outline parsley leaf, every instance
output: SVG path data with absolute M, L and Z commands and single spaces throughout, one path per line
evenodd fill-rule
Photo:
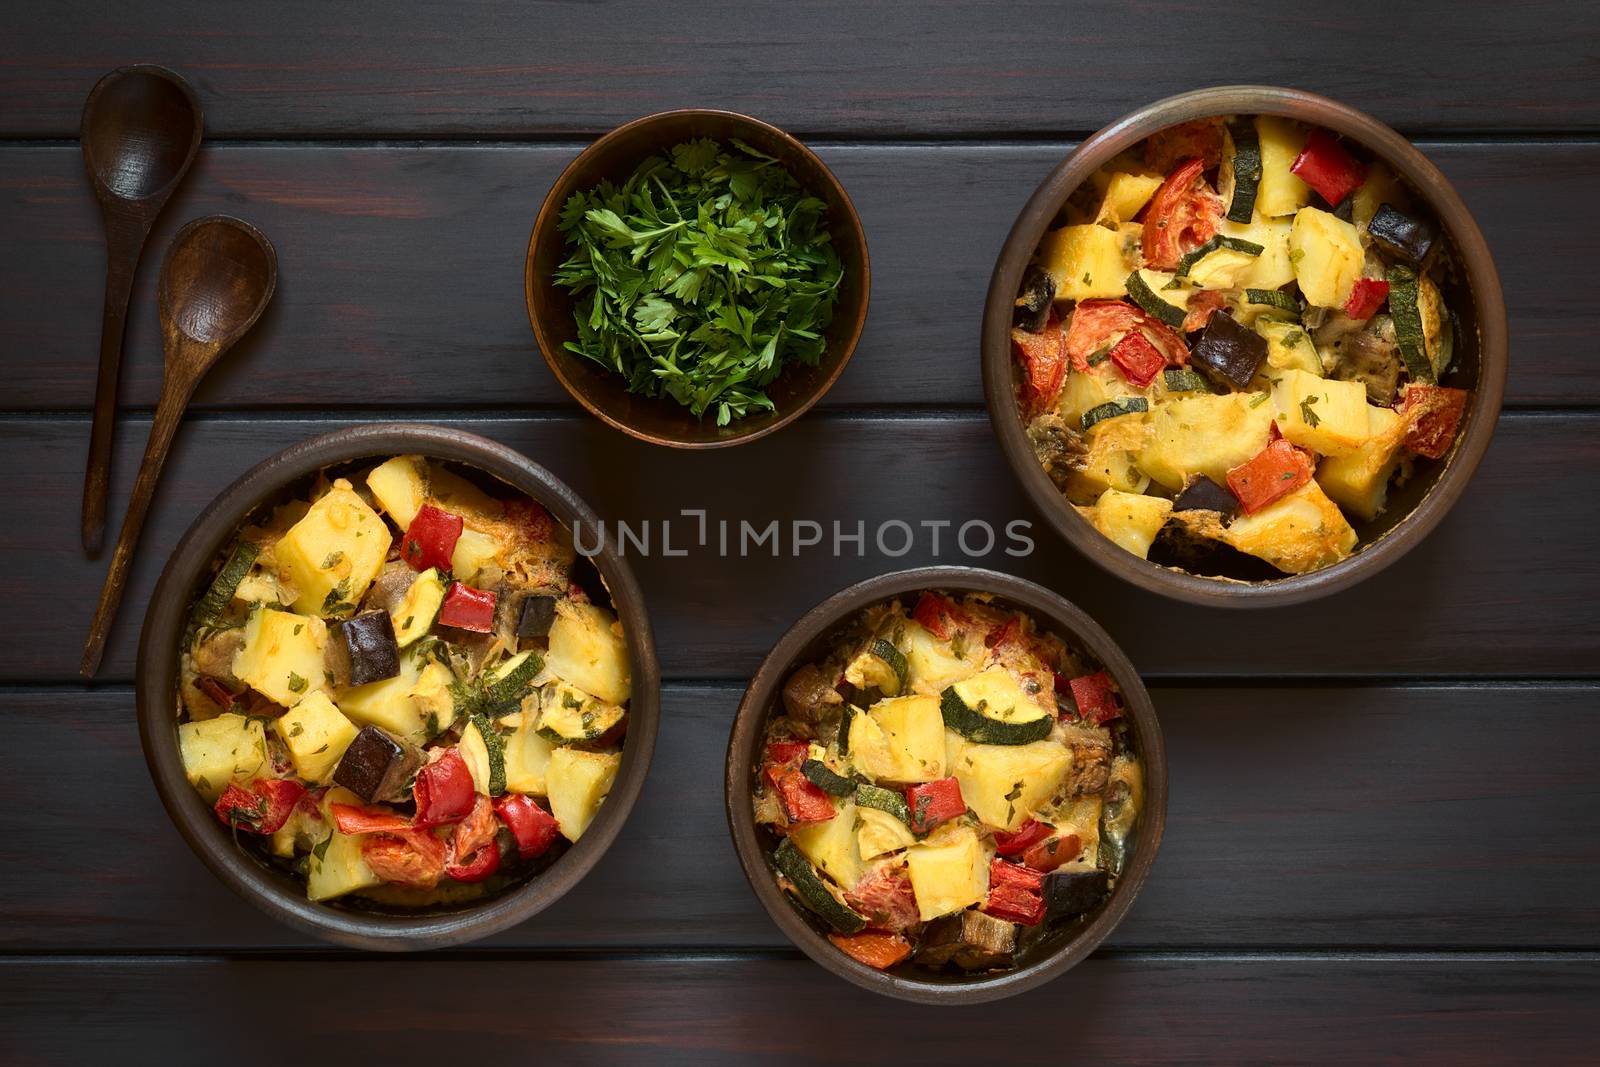
M 1312 395 L 1301 400 L 1300 407 L 1303 420 L 1309 428 L 1316 428 L 1320 422 L 1320 417 L 1312 410 L 1312 406 L 1320 400 L 1318 396 Z

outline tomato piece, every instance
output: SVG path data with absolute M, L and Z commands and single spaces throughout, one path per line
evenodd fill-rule
M 1238 499 L 1246 515 L 1255 513 L 1309 482 L 1313 475 L 1312 463 L 1306 454 L 1282 438 L 1274 439 L 1254 457 L 1230 470 L 1227 476 L 1228 487 Z
M 1205 161 L 1201 158 L 1192 158 L 1173 169 L 1151 200 L 1145 211 L 1142 247 L 1148 265 L 1160 270 L 1174 270 L 1184 254 L 1198 247 L 1215 235 L 1223 212 L 1221 201 L 1204 180 Z
M 446 852 L 444 844 L 430 832 L 423 830 L 408 830 L 403 832 L 375 834 L 362 843 L 363 859 L 374 874 L 384 881 L 418 889 L 432 889 L 437 885 L 445 870 Z
M 1100 348 L 1114 341 L 1118 335 L 1137 328 L 1164 353 L 1168 361 L 1177 365 L 1186 365 L 1189 354 L 1187 344 L 1178 333 L 1133 305 L 1121 300 L 1084 300 L 1075 306 L 1069 321 L 1066 340 L 1066 353 L 1073 367 L 1080 372 L 1087 372 L 1091 369 L 1088 361 Z
M 1387 299 L 1390 287 L 1388 280 L 1362 277 L 1355 282 L 1345 308 L 1345 314 L 1352 319 L 1363 320 L 1370 319 Z
M 875 969 L 884 970 L 906 959 L 911 953 L 911 943 L 899 934 L 865 931 L 851 935 L 829 933 L 829 938 L 836 946 L 857 961 Z
M 559 825 L 553 814 L 524 794 L 507 794 L 495 799 L 493 806 L 496 815 L 511 831 L 517 843 L 519 854 L 524 859 L 534 858 L 546 852 L 554 842 L 559 832 Z
M 439 624 L 480 633 L 492 632 L 497 596 L 495 592 L 476 589 L 459 582 L 453 582 L 442 604 L 438 617 Z
M 959 781 L 953 776 L 931 782 L 909 786 L 905 792 L 911 815 L 910 827 L 916 833 L 925 833 L 942 823 L 965 813 L 967 809 L 961 793 Z
M 457 882 L 475 882 L 484 880 L 494 873 L 500 865 L 500 855 L 495 840 L 499 825 L 495 817 L 492 803 L 488 797 L 479 795 L 474 807 L 465 819 L 457 823 L 449 845 L 443 872 Z
M 1063 834 L 1054 834 L 1032 845 L 1023 854 L 1021 862 L 1030 869 L 1042 872 L 1050 872 L 1080 856 L 1083 847 L 1080 836 L 1071 832 Z
M 837 814 L 830 796 L 809 780 L 798 768 L 773 766 L 769 765 L 765 770 L 766 777 L 782 801 L 786 814 L 791 822 L 817 822 L 834 818 Z
M 1165 173 L 1184 160 L 1197 157 L 1202 159 L 1205 169 L 1217 166 L 1221 160 L 1223 145 L 1223 121 L 1219 118 L 1206 118 L 1183 123 L 1159 131 L 1144 140 L 1143 153 L 1146 164 L 1153 170 Z
M 416 810 L 415 825 L 429 827 L 455 822 L 470 813 L 474 805 L 476 793 L 471 773 L 458 749 L 453 747 L 446 750 L 443 756 L 426 765 L 418 772 L 413 792 Z
M 1406 387 L 1401 412 L 1408 422 L 1404 445 L 1408 450 L 1431 459 L 1441 459 L 1448 451 L 1455 437 L 1464 414 L 1468 394 L 1466 390 L 1425 384 L 1413 384 Z
M 1290 167 L 1290 171 L 1312 188 L 1329 204 L 1335 206 L 1366 181 L 1366 168 L 1346 150 L 1338 137 L 1329 131 L 1320 127 L 1312 130 L 1304 147 Z
M 876 929 L 894 932 L 901 932 L 917 925 L 920 918 L 913 889 L 906 868 L 902 865 L 882 864 L 863 876 L 856 887 L 845 894 L 846 903 L 867 919 L 870 926 Z
M 415 829 L 412 820 L 389 809 L 334 803 L 329 806 L 336 828 L 342 833 L 355 835 L 373 833 L 395 833 Z
M 1042 332 L 1034 333 L 1018 328 L 1012 328 L 1011 338 L 1017 358 L 1025 373 L 1024 399 L 1028 410 L 1035 412 L 1046 409 L 1060 390 L 1066 372 L 1065 335 L 1061 323 L 1052 315 Z
M 1129 382 L 1142 388 L 1149 385 L 1166 366 L 1166 357 L 1138 330 L 1131 330 L 1111 349 L 1110 359 L 1122 372 Z
M 464 528 L 464 522 L 461 516 L 445 511 L 430 504 L 422 504 L 401 539 L 401 558 L 416 571 L 423 571 L 433 567 L 448 571 L 451 565 L 454 548 Z
M 1022 854 L 1032 846 L 1050 836 L 1054 833 L 1054 827 L 1030 818 L 1015 832 L 995 831 L 994 838 L 998 855 L 1009 856 Z
M 1221 290 L 1198 290 L 1189 297 L 1188 309 L 1182 328 L 1186 332 L 1194 332 L 1203 330 L 1217 311 L 1227 306 L 1228 300 L 1227 294 Z
M 1102 671 L 1071 679 L 1068 684 L 1080 717 L 1095 726 L 1119 717 L 1123 712 L 1112 680 L 1107 672 Z
M 799 767 L 809 753 L 809 743 L 803 740 L 785 740 L 769 743 L 766 750 L 767 761 L 782 767 Z
M 283 827 L 306 791 L 303 785 L 291 779 L 258 779 L 247 789 L 231 783 L 214 806 L 215 813 L 223 824 L 262 834 L 273 834 Z
M 934 593 L 921 593 L 913 612 L 913 619 L 925 629 L 942 640 L 949 640 L 956 632 L 971 629 L 971 620 L 950 598 Z

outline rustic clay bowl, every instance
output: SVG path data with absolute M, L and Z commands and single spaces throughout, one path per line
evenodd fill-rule
M 615 839 L 637 797 L 649 767 L 659 718 L 659 673 L 650 626 L 638 583 L 609 538 L 592 560 L 627 632 L 633 685 L 629 726 L 620 769 L 610 794 L 584 835 L 543 872 L 491 899 L 461 907 L 399 912 L 353 902 L 314 903 L 306 899 L 304 886 L 240 846 L 186 780 L 178 750 L 174 701 L 180 644 L 191 602 L 210 579 L 210 564 L 253 510 L 324 467 L 400 454 L 420 454 L 474 468 L 541 503 L 570 530 L 581 521 L 588 537 L 599 528 L 595 515 L 563 482 L 519 453 L 487 439 L 458 430 L 424 425 L 376 424 L 334 431 L 297 444 L 258 464 L 226 489 L 201 513 L 174 550 L 154 592 L 142 632 L 136 690 L 141 740 L 156 788 L 176 827 L 205 864 L 230 888 L 278 920 L 327 940 L 362 949 L 405 951 L 455 946 L 503 930 L 538 914 L 578 883 Z
M 1150 696 L 1129 660 L 1107 633 L 1076 606 L 1042 586 L 999 572 L 967 567 L 930 567 L 886 574 L 848 587 L 809 611 L 775 645 L 750 681 L 732 725 L 726 763 L 725 797 L 730 830 L 742 868 L 757 897 L 778 926 L 807 955 L 833 973 L 868 990 L 904 1000 L 935 1004 L 975 1004 L 1007 997 L 1041 985 L 1076 965 L 1099 945 L 1124 917 L 1147 877 L 1162 838 L 1166 814 L 1168 774 L 1162 734 Z M 1146 803 L 1126 867 L 1106 902 L 1085 920 L 1063 926 L 1023 955 L 1017 966 L 1000 972 L 970 976 L 925 970 L 908 962 L 884 972 L 860 964 L 833 945 L 820 925 L 778 886 L 769 859 L 776 840 L 755 824 L 752 808 L 753 784 L 765 727 L 791 671 L 826 650 L 830 633 L 867 606 L 923 590 L 990 593 L 1001 603 L 1030 613 L 1041 628 L 1077 642 L 1104 665 L 1120 687 L 1146 773 Z
M 539 348 L 554 374 L 571 395 L 601 420 L 641 440 L 679 448 L 709 448 L 744 443 L 767 435 L 801 416 L 829 390 L 854 352 L 865 323 L 870 289 L 869 255 L 859 216 L 842 186 L 820 159 L 796 138 L 758 119 L 728 111 L 689 109 L 656 113 L 619 127 L 594 142 L 569 164 L 546 196 L 533 228 L 526 258 L 524 280 L 527 309 Z M 554 282 L 555 270 L 570 255 L 558 225 L 562 207 L 573 193 L 588 190 L 606 179 L 621 183 L 642 160 L 690 139 L 704 137 L 725 142 L 736 138 L 779 160 L 803 188 L 827 203 L 832 241 L 845 270 L 823 358 L 816 367 L 791 366 L 766 390 L 777 410 L 717 427 L 713 412 L 698 420 L 686 408 L 670 400 L 651 399 L 626 392 L 623 378 L 565 350 L 565 342 L 576 340 L 572 296 Z
M 1256 607 L 1304 601 L 1349 587 L 1389 566 L 1422 540 L 1460 498 L 1490 442 L 1501 405 L 1508 365 L 1507 317 L 1497 270 L 1480 230 L 1452 185 L 1423 153 L 1385 124 L 1346 105 L 1307 92 L 1266 86 L 1223 86 L 1176 95 L 1142 108 L 1100 130 L 1057 166 L 1031 196 L 1010 231 L 996 265 L 987 297 L 981 340 L 984 385 L 991 418 L 1007 460 L 1036 506 L 1061 535 L 1102 568 L 1144 589 L 1202 605 Z M 1473 391 L 1456 444 L 1445 459 L 1419 466 L 1420 476 L 1390 492 L 1388 509 L 1373 523 L 1351 520 L 1361 540 L 1355 554 L 1337 564 L 1305 575 L 1244 580 L 1231 576 L 1198 576 L 1143 560 L 1106 539 L 1069 505 L 1045 473 L 1028 443 L 1015 399 L 1017 372 L 1008 341 L 1013 305 L 1026 266 L 1073 191 L 1104 163 L 1158 130 L 1193 119 L 1230 114 L 1280 114 L 1345 135 L 1389 165 L 1409 186 L 1418 202 L 1437 218 L 1456 268 L 1442 288 L 1448 305 L 1460 320 L 1455 366 L 1445 383 Z

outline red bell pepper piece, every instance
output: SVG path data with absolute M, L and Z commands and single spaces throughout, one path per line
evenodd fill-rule
M 765 775 L 782 802 L 787 816 L 791 822 L 818 822 L 834 818 L 837 813 L 829 795 L 811 782 L 798 768 L 769 765 L 765 769 Z
M 411 819 L 389 809 L 333 803 L 328 807 L 339 832 L 354 835 L 374 833 L 399 833 L 416 829 Z
M 1129 382 L 1142 388 L 1149 385 L 1166 365 L 1166 358 L 1139 330 L 1131 330 L 1111 349 L 1110 358 Z
M 472 811 L 475 801 L 475 786 L 469 769 L 457 748 L 446 749 L 443 756 L 426 765 L 418 772 L 414 787 L 414 796 L 416 811 L 415 826 L 432 827 L 458 821 Z
M 878 932 L 869 930 L 852 935 L 829 933 L 829 940 L 853 959 L 875 969 L 884 970 L 904 960 L 910 955 L 911 946 L 908 940 L 899 934 Z
M 1053 834 L 1053 827 L 1030 818 L 1015 832 L 997 831 L 994 835 L 996 850 L 1001 856 L 1011 856 L 1024 853 L 1029 847 Z
M 998 918 L 1026 925 L 1036 925 L 1042 921 L 1045 909 L 1042 893 L 1042 873 L 1004 861 L 997 857 L 991 861 L 989 895 L 981 910 Z
M 511 831 L 516 840 L 520 856 L 525 859 L 539 857 L 550 848 L 559 832 L 559 825 L 554 816 L 527 796 L 519 794 L 505 794 L 494 801 L 494 812 Z
M 907 787 L 905 792 L 911 815 L 910 826 L 915 833 L 925 833 L 942 823 L 965 813 L 966 805 L 962 797 L 959 782 L 954 776 Z
M 489 798 L 480 795 L 471 813 L 455 827 L 445 858 L 444 873 L 455 881 L 469 883 L 485 880 L 498 870 L 501 858 L 495 838 L 499 824 L 495 818 L 493 806 Z
M 445 571 L 450 569 L 454 548 L 464 528 L 464 522 L 461 516 L 445 511 L 430 504 L 424 504 L 419 509 L 405 532 L 401 542 L 401 557 L 415 570 L 422 571 L 435 567 Z
M 1108 673 L 1103 671 L 1071 679 L 1068 684 L 1074 701 L 1078 709 L 1080 718 L 1095 726 L 1122 716 L 1122 707 L 1118 700 L 1113 682 Z
M 1216 234 L 1223 212 L 1221 200 L 1206 183 L 1203 175 L 1206 165 L 1203 158 L 1192 158 L 1174 168 L 1146 207 L 1142 239 L 1142 250 L 1149 266 L 1166 272 L 1175 269 L 1184 254 L 1200 246 Z
M 1042 872 L 1049 872 L 1078 857 L 1082 851 L 1082 842 L 1080 836 L 1071 832 L 1064 834 L 1054 834 L 1028 848 L 1023 854 L 1022 862 L 1028 868 Z
M 1230 470 L 1227 476 L 1228 487 L 1239 500 L 1244 511 L 1249 515 L 1257 512 L 1309 482 L 1312 476 L 1312 465 L 1306 454 L 1282 438 L 1272 441 L 1253 458 Z
M 1169 362 L 1182 366 L 1187 363 L 1189 352 L 1183 337 L 1165 324 L 1125 301 L 1112 299 L 1092 299 L 1078 302 L 1071 315 L 1066 341 L 1066 353 L 1073 367 L 1082 373 L 1091 370 L 1088 360 L 1115 335 L 1137 329 L 1163 351 Z
M 1355 282 L 1345 308 L 1345 314 L 1352 319 L 1363 320 L 1370 319 L 1388 298 L 1389 284 L 1388 280 L 1362 277 Z
M 1331 205 L 1337 205 L 1366 181 L 1366 168 L 1348 152 L 1337 137 L 1326 129 L 1318 128 L 1312 131 L 1304 147 L 1290 167 L 1290 171 L 1312 188 Z
M 306 791 L 303 785 L 291 779 L 258 779 L 247 790 L 231 783 L 213 808 L 224 824 L 263 834 L 274 833 L 281 829 Z
M 411 829 L 370 835 L 362 844 L 363 859 L 371 870 L 383 881 L 421 889 L 433 889 L 444 873 L 446 854 L 445 844 L 427 830 Z
M 1029 412 L 1043 411 L 1053 401 L 1064 380 L 1067 367 L 1064 330 L 1061 323 L 1052 314 L 1043 330 L 1037 333 L 1017 328 L 1011 329 L 1011 338 L 1016 356 L 1025 373 L 1024 401 Z
M 921 593 L 913 611 L 913 620 L 941 640 L 948 640 L 959 630 L 971 630 L 971 621 L 950 598 L 934 593 Z
M 1443 458 L 1454 439 L 1464 414 L 1468 394 L 1466 390 L 1423 384 L 1413 384 L 1406 387 L 1401 412 L 1408 422 L 1404 445 L 1408 450 L 1431 459 Z
M 479 633 L 492 632 L 497 596 L 495 592 L 476 589 L 459 582 L 453 582 L 444 599 L 437 619 L 440 624 Z
M 766 750 L 767 761 L 778 766 L 798 768 L 804 761 L 809 751 L 809 743 L 802 739 L 777 741 L 769 743 Z

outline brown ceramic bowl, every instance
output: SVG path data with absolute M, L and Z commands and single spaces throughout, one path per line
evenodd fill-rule
M 422 425 L 378 424 L 338 430 L 297 444 L 258 464 L 221 493 L 198 517 L 173 552 L 152 597 L 141 636 L 136 692 L 141 741 L 158 794 L 177 828 L 204 863 L 234 891 L 280 921 L 336 943 L 364 949 L 406 951 L 458 945 L 505 929 L 540 913 L 578 883 L 615 839 L 638 795 L 651 761 L 659 715 L 659 673 L 649 621 L 637 581 L 608 538 L 592 560 L 627 632 L 634 691 L 622 763 L 611 792 L 584 835 L 543 872 L 491 899 L 464 907 L 399 912 L 351 903 L 314 903 L 305 898 L 305 886 L 238 845 L 186 779 L 178 750 L 174 704 L 179 649 L 190 605 L 209 577 L 212 561 L 252 511 L 324 467 L 399 454 L 420 454 L 469 467 L 541 503 L 570 530 L 579 521 L 590 531 L 600 529 L 593 513 L 564 483 L 517 452 L 482 437 L 454 429 Z
M 1420 542 L 1460 498 L 1490 442 L 1501 405 L 1508 365 L 1507 317 L 1497 270 L 1480 230 L 1452 185 L 1423 153 L 1385 124 L 1346 105 L 1307 92 L 1266 86 L 1223 86 L 1172 96 L 1125 116 L 1094 134 L 1052 171 L 1027 202 L 1006 239 L 988 290 L 981 340 L 984 383 L 991 418 L 1008 461 L 1037 507 L 1060 534 L 1102 568 L 1146 590 L 1203 605 L 1253 607 L 1300 602 L 1344 589 L 1384 569 Z M 1445 383 L 1473 390 L 1454 450 L 1402 487 L 1391 489 L 1388 508 L 1375 522 L 1351 521 L 1361 539 L 1355 554 L 1337 564 L 1308 574 L 1256 580 L 1196 575 L 1143 560 L 1106 539 L 1068 504 L 1046 475 L 1028 443 L 1015 399 L 1017 373 L 1008 342 L 1013 306 L 1026 266 L 1073 191 L 1104 163 L 1160 129 L 1194 119 L 1227 114 L 1279 114 L 1343 134 L 1389 165 L 1438 219 L 1457 270 L 1442 288 L 1449 308 L 1460 318 L 1455 370 Z
M 904 1000 L 935 1004 L 975 1004 L 1007 997 L 1041 985 L 1076 965 L 1099 945 L 1124 917 L 1148 875 L 1161 841 L 1166 817 L 1168 774 L 1162 734 L 1150 696 L 1129 660 L 1105 631 L 1076 606 L 1041 585 L 986 569 L 947 566 L 922 568 L 886 574 L 846 588 L 806 613 L 776 644 L 759 667 L 745 693 L 732 726 L 726 763 L 725 795 L 730 832 L 745 875 L 768 914 L 797 946 L 829 971 L 868 990 Z M 1032 947 L 1012 969 L 970 976 L 924 970 L 908 962 L 884 972 L 862 965 L 832 944 L 821 927 L 779 888 L 769 859 L 773 844 L 768 833 L 756 826 L 752 809 L 753 777 L 766 724 L 790 672 L 825 650 L 830 633 L 867 606 L 926 589 L 992 594 L 999 603 L 1030 613 L 1040 627 L 1077 642 L 1102 663 L 1120 687 L 1146 773 L 1146 802 L 1128 863 L 1107 900 L 1085 920 L 1063 926 Z
M 623 125 L 595 141 L 570 163 L 547 194 L 533 228 L 526 259 L 524 280 L 527 309 L 539 348 L 554 374 L 574 398 L 604 422 L 642 440 L 679 448 L 710 448 L 744 443 L 769 434 L 799 417 L 827 392 L 853 354 L 865 323 L 870 289 L 869 255 L 859 216 L 841 184 L 816 155 L 796 138 L 758 119 L 728 111 L 689 109 L 656 113 Z M 572 296 L 554 283 L 555 270 L 569 255 L 558 224 L 563 205 L 573 193 L 588 190 L 606 178 L 620 183 L 645 159 L 689 139 L 706 137 L 726 141 L 736 138 L 778 159 L 804 188 L 827 203 L 832 240 L 845 270 L 823 358 L 816 367 L 790 366 L 767 390 L 776 410 L 718 427 L 713 417 L 698 419 L 676 402 L 628 394 L 623 378 L 565 350 L 565 343 L 576 339 Z

